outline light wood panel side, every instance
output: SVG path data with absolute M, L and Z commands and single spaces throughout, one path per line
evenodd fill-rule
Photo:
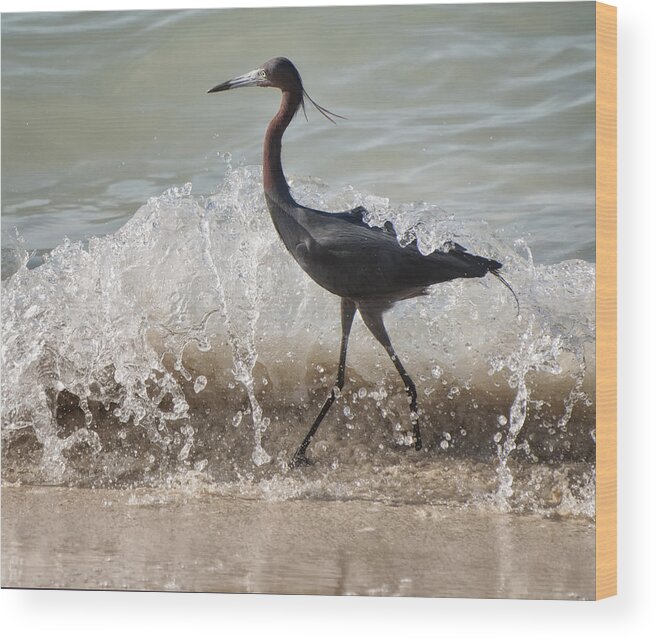
M 616 141 L 617 105 L 617 77 L 616 56 L 617 34 L 616 7 L 596 2 L 596 275 L 596 532 L 596 598 L 600 599 L 617 594 L 617 332 L 617 145 Z

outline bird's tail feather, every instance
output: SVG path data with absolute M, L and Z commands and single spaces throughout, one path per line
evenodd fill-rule
M 501 265 L 499 267 L 491 268 L 489 272 L 497 278 L 512 294 L 515 300 L 517 308 L 517 315 L 519 318 L 520 312 L 520 306 L 518 298 L 516 294 L 511 286 L 499 272 L 498 270 Z

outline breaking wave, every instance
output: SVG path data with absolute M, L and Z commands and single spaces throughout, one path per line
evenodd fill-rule
M 386 354 L 357 320 L 350 342 L 345 389 L 308 451 L 317 464 L 307 469 L 289 470 L 286 465 L 334 382 L 339 346 L 339 301 L 318 287 L 297 267 L 275 234 L 262 196 L 260 167 L 229 168 L 224 184 L 211 196 L 194 195 L 190 183 L 149 200 L 119 232 L 83 243 L 66 241 L 46 255 L 38 268 L 28 269 L 29 256 L 18 240 L 14 250 L 17 272 L 2 284 L 2 421 L 4 481 L 116 487 L 162 484 L 280 499 L 303 497 L 475 503 L 502 509 L 552 510 L 592 516 L 594 512 L 595 266 L 579 259 L 539 266 L 523 239 L 509 239 L 482 223 L 462 222 L 423 202 L 392 206 L 386 199 L 347 189 L 335 190 L 314 179 L 293 179 L 291 186 L 297 201 L 326 210 L 341 210 L 364 204 L 371 225 L 393 222 L 400 244 L 416 241 L 424 254 L 455 241 L 476 253 L 499 260 L 521 303 L 519 318 L 511 294 L 495 279 L 461 280 L 435 286 L 430 295 L 397 304 L 385 321 L 399 355 L 417 384 L 425 450 L 414 452 L 406 395 Z

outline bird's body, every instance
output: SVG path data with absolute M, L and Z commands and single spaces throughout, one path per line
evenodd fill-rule
M 307 98 L 328 118 L 335 115 L 316 104 L 304 91 L 300 76 L 292 63 L 287 58 L 274 58 L 255 71 L 216 86 L 210 92 L 221 91 L 242 86 L 276 87 L 283 92 L 279 111 L 269 124 L 264 140 L 263 175 L 265 199 L 274 225 L 286 248 L 303 270 L 318 284 L 342 299 L 342 340 L 336 387 L 343 388 L 348 339 L 355 314 L 359 311 L 366 326 L 385 348 L 401 377 L 409 398 L 416 450 L 422 449 L 417 410 L 417 396 L 415 386 L 395 353 L 383 322 L 383 312 L 399 301 L 425 294 L 429 286 L 458 278 L 479 278 L 490 272 L 507 285 L 498 272 L 502 265 L 497 261 L 468 253 L 464 248 L 454 243 L 446 250 L 423 255 L 415 243 L 401 247 L 390 223 L 381 228 L 369 226 L 364 219 L 366 212 L 361 206 L 347 212 L 329 213 L 306 207 L 296 202 L 291 194 L 283 172 L 281 159 L 282 137 L 292 119 Z M 314 434 L 336 397 L 334 387 L 294 457 L 291 464 L 307 463 L 306 450 Z
M 371 227 L 363 220 L 364 210 L 357 208 L 348 212 L 328 213 L 297 205 L 283 208 L 267 196 L 267 202 L 275 226 L 287 249 L 304 271 L 318 284 L 337 296 L 357 301 L 378 302 L 387 308 L 398 301 L 425 294 L 428 286 L 457 278 L 483 277 L 488 271 L 502 267 L 498 262 L 475 256 L 454 245 L 448 252 L 437 251 L 427 255 L 421 254 L 415 242 L 402 247 L 392 229 Z

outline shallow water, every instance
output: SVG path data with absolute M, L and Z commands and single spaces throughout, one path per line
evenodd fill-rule
M 258 501 L 223 498 L 207 494 L 190 498 L 176 491 L 100 491 L 3 487 L 2 586 L 7 587 L 102 589 L 344 595 L 578 599 L 594 598 L 594 528 L 582 520 L 556 521 L 538 517 L 456 510 L 436 507 L 390 506 L 374 502 Z

